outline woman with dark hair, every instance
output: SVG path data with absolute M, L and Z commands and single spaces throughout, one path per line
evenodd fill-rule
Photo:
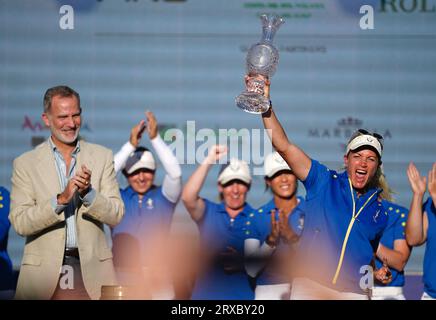
M 284 300 L 289 299 L 290 291 L 290 275 L 292 271 L 293 244 L 296 244 L 303 229 L 304 213 L 301 208 L 304 201 L 302 197 L 297 197 L 298 181 L 287 164 L 277 152 L 273 152 L 265 157 L 264 168 L 266 188 L 271 190 L 272 199 L 258 209 L 251 218 L 250 233 L 245 241 L 245 255 L 249 260 L 246 264 L 247 272 L 256 279 L 255 300 Z

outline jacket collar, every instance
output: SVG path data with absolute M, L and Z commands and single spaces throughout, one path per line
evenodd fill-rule
M 53 147 L 48 138 L 47 140 L 35 148 L 36 158 L 35 166 L 41 181 L 46 187 L 50 194 L 57 194 L 62 192 L 59 181 L 59 178 L 57 173 L 55 160 L 53 152 Z M 82 163 L 86 165 L 91 171 L 94 166 L 94 161 L 92 149 L 84 140 L 79 140 L 76 150 L 77 150 L 77 159 L 76 168 L 80 168 Z
M 348 173 L 345 171 L 339 174 L 338 174 L 341 184 L 341 188 L 345 194 L 347 194 L 351 196 L 350 191 L 350 184 L 348 180 L 349 178 Z M 370 188 L 363 194 L 359 197 L 360 201 L 365 201 L 375 193 L 376 193 L 377 196 L 373 197 L 369 203 L 371 203 L 376 200 L 378 199 L 378 197 L 383 190 L 379 188 Z M 353 188 L 352 189 L 354 199 L 358 199 L 357 195 L 357 191 Z

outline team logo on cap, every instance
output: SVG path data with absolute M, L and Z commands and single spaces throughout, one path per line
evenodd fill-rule
M 233 160 L 235 159 L 231 159 L 230 164 L 229 166 L 232 171 L 238 171 L 240 168 L 240 164 L 236 161 Z
M 276 157 L 275 159 L 274 157 L 274 161 L 280 164 L 283 164 L 285 162 L 283 158 L 279 157 L 281 158 Z

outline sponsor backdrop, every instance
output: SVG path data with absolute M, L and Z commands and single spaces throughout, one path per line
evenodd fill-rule
M 239 150 L 232 150 L 251 162 L 253 168 L 259 168 L 264 136 L 258 129 L 262 128 L 261 117 L 244 113 L 236 108 L 234 98 L 242 91 L 246 52 L 249 46 L 260 39 L 261 27 L 258 17 L 261 13 L 277 13 L 287 20 L 274 39 L 281 55 L 277 72 L 272 79 L 272 98 L 276 111 L 290 138 L 313 157 L 336 169 L 341 168 L 344 145 L 352 131 L 360 127 L 379 132 L 385 137 L 384 169 L 399 203 L 407 207 L 411 198 L 406 172 L 408 162 L 413 160 L 422 172 L 427 172 L 435 159 L 436 137 L 436 0 L 301 1 L 211 0 L 84 0 L 68 1 L 56 0 L 12 1 L 0 0 L 0 142 L 0 184 L 10 188 L 12 160 L 49 136 L 40 119 L 43 94 L 48 87 L 59 84 L 68 84 L 81 94 L 84 120 L 82 134 L 87 140 L 107 146 L 115 152 L 128 139 L 130 128 L 142 118 L 144 110 L 152 110 L 160 123 L 161 133 L 174 148 L 182 164 L 184 182 L 196 167 L 196 156 L 201 156 L 205 145 L 215 142 L 207 134 L 213 132 L 222 140 L 239 139 Z M 256 175 L 248 200 L 255 208 L 266 202 L 271 195 L 264 192 L 263 176 Z M 15 266 L 19 267 L 24 240 L 11 229 L 9 250 Z M 174 219 L 173 230 L 197 230 L 180 204 Z M 217 199 L 216 178 L 218 171 L 218 165 L 211 171 L 202 193 L 204 197 Z M 362 29 L 360 21 L 365 14 L 358 11 L 364 3 L 374 8 L 373 29 Z M 420 271 L 422 267 L 422 247 L 415 250 L 407 271 Z M 163 176 L 162 166 L 157 176 L 157 184 L 161 183 Z M 119 177 L 121 186 L 126 186 L 125 178 Z M 203 150 L 196 155 L 194 151 L 202 146 Z M 142 142 L 150 146 L 145 136 Z

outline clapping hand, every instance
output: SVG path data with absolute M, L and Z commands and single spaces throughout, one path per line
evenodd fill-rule
M 299 236 L 295 233 L 289 225 L 288 223 L 289 217 L 287 217 L 285 212 L 283 210 L 279 210 L 279 224 L 280 234 L 282 238 L 283 238 L 285 243 L 294 243 L 298 241 L 299 240 Z
M 280 235 L 280 228 L 279 221 L 277 221 L 276 216 L 276 210 L 274 209 L 272 210 L 271 211 L 271 231 L 269 235 L 267 237 L 266 242 L 269 246 L 274 247 L 276 247 L 279 241 Z
M 389 284 L 392 280 L 392 274 L 387 264 L 387 260 L 385 259 L 383 259 L 383 265 L 381 268 L 374 271 L 374 275 L 375 279 L 385 285 Z
M 84 165 L 82 165 L 81 170 L 77 172 L 76 173 L 74 177 L 72 179 L 81 197 L 83 197 L 87 194 L 91 187 L 91 176 L 92 172 Z
M 415 165 L 411 162 L 408 167 L 407 172 L 407 174 L 411 188 L 414 194 L 422 195 L 425 193 L 426 189 L 426 176 L 422 177 L 419 172 Z M 429 181 L 429 185 L 430 187 L 430 183 Z M 430 173 L 429 176 L 430 178 Z
M 157 136 L 158 132 L 158 126 L 157 121 L 154 115 L 151 111 L 148 111 L 144 114 L 146 114 L 147 120 L 147 125 L 146 127 L 148 135 L 150 140 L 154 139 Z
M 138 147 L 139 142 L 146 127 L 145 120 L 141 120 L 140 122 L 131 129 L 130 139 L 129 140 L 133 147 Z

